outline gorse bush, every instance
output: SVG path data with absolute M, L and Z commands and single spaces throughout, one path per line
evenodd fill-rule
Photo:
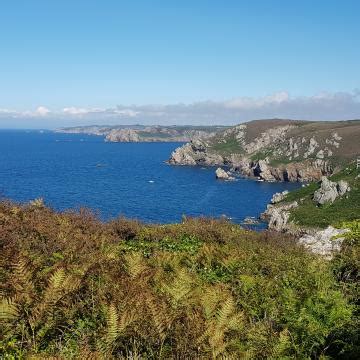
M 228 222 L 208 219 L 189 219 L 180 224 L 166 225 L 145 225 L 124 218 L 101 224 L 89 211 L 57 213 L 43 206 L 32 205 L 24 206 L 3 202 L 0 206 L 0 358 L 30 358 L 55 356 L 60 359 L 162 358 L 233 358 L 278 359 L 350 356 L 354 354 L 354 333 L 347 331 L 354 323 L 356 301 L 354 293 L 341 285 L 341 264 L 337 266 L 304 251 L 288 236 L 266 232 L 260 233 L 248 231 Z

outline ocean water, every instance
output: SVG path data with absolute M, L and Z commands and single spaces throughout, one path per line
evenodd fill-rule
M 162 223 L 180 222 L 183 215 L 194 216 L 229 217 L 234 223 L 241 223 L 246 216 L 258 217 L 265 208 L 273 193 L 296 188 L 299 184 L 259 182 L 242 178 L 232 182 L 216 181 L 213 168 L 170 166 L 165 163 L 172 151 L 182 144 L 176 143 L 105 143 L 101 137 L 76 134 L 60 134 L 49 132 L 1 130 L 0 135 L 0 196 L 23 203 L 36 198 L 43 198 L 47 205 L 57 210 L 91 208 L 104 220 L 120 216 L 138 219 L 145 222 Z

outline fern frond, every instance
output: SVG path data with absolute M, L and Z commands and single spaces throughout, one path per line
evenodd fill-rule
M 167 313 L 165 308 L 162 306 L 157 304 L 153 299 L 148 297 L 146 303 L 147 301 L 147 305 L 150 310 L 155 327 L 159 336 L 162 341 L 166 338 L 167 329 L 169 328 L 171 322 L 171 318 L 170 317 Z
M 288 355 L 287 353 L 291 347 L 291 340 L 290 333 L 288 329 L 284 329 L 279 333 L 279 337 L 278 342 L 274 347 L 273 349 L 271 358 L 275 360 L 276 359 L 285 357 Z
M 65 273 L 64 269 L 60 268 L 61 269 L 56 270 L 54 274 L 50 277 L 49 286 L 51 288 L 55 290 L 56 289 L 60 289 L 62 286 L 65 279 Z
M 225 302 L 218 312 L 217 317 L 217 322 L 219 327 L 224 327 L 226 326 L 231 315 L 234 314 L 235 307 L 234 305 L 234 301 L 231 295 Z
M 80 286 L 80 279 L 74 276 L 66 275 L 65 271 L 61 268 L 56 270 L 51 276 L 48 282 L 48 285 L 45 290 L 41 299 L 38 300 L 38 304 L 33 310 L 30 319 L 30 323 L 34 326 L 40 323 L 46 319 L 48 315 L 51 315 L 56 305 L 60 299 L 70 292 L 74 291 L 76 289 Z
M 190 296 L 190 294 L 193 288 L 193 279 L 190 275 L 185 268 L 181 268 L 176 274 L 174 279 L 171 285 L 164 284 L 163 289 L 171 296 L 174 303 L 177 304 Z
M 118 324 L 118 315 L 117 310 L 114 304 L 110 304 L 108 308 L 106 319 L 107 327 L 106 343 L 109 345 L 112 345 L 116 339 L 118 335 L 119 331 Z
M 147 267 L 146 266 L 144 262 L 143 257 L 140 253 L 129 253 L 124 256 L 126 264 L 126 268 L 128 273 L 130 277 L 134 278 L 138 276 L 145 271 Z
M 123 312 L 118 322 L 118 330 L 120 334 L 124 332 L 128 326 L 132 323 L 137 319 L 137 315 L 134 311 L 130 309 L 131 310 L 125 311 Z
M 16 288 L 20 290 L 25 290 L 26 288 L 27 292 L 33 288 L 32 278 L 33 276 L 31 265 L 28 260 L 24 258 L 20 258 L 17 262 L 13 264 L 14 273 L 14 277 L 13 281 Z
M 19 315 L 17 305 L 12 299 L 8 298 L 2 298 L 0 301 L 0 320 L 7 321 L 11 321 L 17 319 Z
M 213 287 L 214 286 L 209 286 L 202 295 L 201 301 L 202 305 L 205 315 L 206 319 L 210 318 L 214 315 L 219 303 L 222 301 L 222 297 L 221 292 L 219 293 L 218 289 Z

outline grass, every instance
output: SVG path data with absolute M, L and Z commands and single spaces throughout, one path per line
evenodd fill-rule
M 42 201 L 35 201 L 28 205 L 20 205 L 7 202 L 0 203 L 0 358 L 112 359 L 119 358 L 179 359 L 222 358 L 286 359 L 295 358 L 351 358 L 356 356 L 356 313 L 353 303 L 357 300 L 347 270 L 354 274 L 356 265 L 349 246 L 345 257 L 339 255 L 333 263 L 306 252 L 288 235 L 268 232 L 259 233 L 246 230 L 229 222 L 209 219 L 185 219 L 182 224 L 162 225 L 147 225 L 124 219 L 117 219 L 107 223 L 100 222 L 88 211 L 57 213 L 43 206 Z M 348 236 L 351 247 L 355 237 Z
M 254 154 L 249 158 L 254 161 L 260 160 L 263 160 L 272 155 L 273 151 L 272 149 L 268 149 L 265 151 L 260 151 Z
M 218 142 L 214 142 L 209 148 L 213 151 L 218 151 L 218 152 L 227 154 L 234 153 L 242 153 L 243 149 L 234 135 L 230 137 L 228 137 L 224 138 L 225 142 L 220 141 Z

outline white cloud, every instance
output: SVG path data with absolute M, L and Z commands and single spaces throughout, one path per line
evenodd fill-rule
M 113 113 L 124 117 L 128 117 L 132 118 L 137 116 L 140 112 L 139 111 L 135 111 L 131 109 L 127 109 L 119 110 L 117 109 L 113 111 Z
M 20 112 L 7 109 L 0 109 L 0 119 L 16 118 L 21 119 L 31 119 L 38 118 L 43 121 L 52 120 L 69 124 L 130 124 L 135 123 L 152 124 L 234 124 L 254 119 L 275 118 L 284 118 L 318 120 L 335 120 L 360 118 L 360 91 L 356 90 L 352 92 L 341 92 L 333 93 L 325 92 L 311 96 L 293 97 L 284 91 L 261 97 L 238 97 L 225 101 L 206 101 L 189 104 L 178 104 L 158 105 L 154 104 L 129 106 L 121 105 L 111 108 L 91 108 L 68 106 L 59 111 L 51 111 L 43 105 L 33 111 Z
M 71 115 L 82 115 L 90 113 L 88 112 L 90 111 L 84 108 L 68 107 L 67 107 L 63 109 L 63 113 Z
M 43 116 L 44 116 L 48 115 L 51 111 L 45 107 L 43 106 L 39 106 L 36 110 L 34 114 L 36 117 L 36 115 Z
M 235 98 L 224 103 L 225 107 L 235 109 L 253 109 L 260 108 L 264 106 L 273 104 L 274 105 L 280 104 L 289 100 L 289 94 L 286 92 L 279 92 L 273 94 L 269 96 L 257 98 L 245 97 L 241 97 Z

